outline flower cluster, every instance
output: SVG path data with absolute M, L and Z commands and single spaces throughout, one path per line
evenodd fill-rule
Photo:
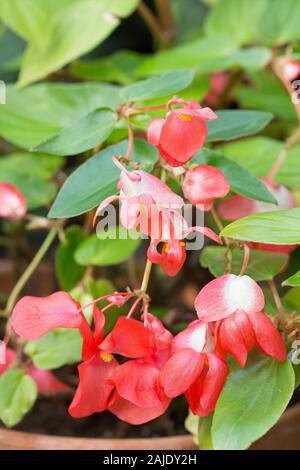
M 35 339 L 56 328 L 78 328 L 82 336 L 82 363 L 78 366 L 79 384 L 69 410 L 70 414 L 78 419 L 107 409 L 121 419 L 131 424 L 142 424 L 163 414 L 174 397 L 184 394 L 193 413 L 199 416 L 206 416 L 213 411 L 228 374 L 226 359 L 228 353 L 235 357 L 241 368 L 245 366 L 248 352 L 256 347 L 265 354 L 269 355 L 280 361 L 285 361 L 286 353 L 282 339 L 272 322 L 262 311 L 264 304 L 264 296 L 259 286 L 247 276 L 237 276 L 229 274 L 212 281 L 201 290 L 196 299 L 195 306 L 199 318 L 174 337 L 164 326 L 161 321 L 150 313 L 146 303 L 141 320 L 120 316 L 111 332 L 104 337 L 105 316 L 104 312 L 114 305 L 121 306 L 131 298 L 132 294 L 128 292 L 111 294 L 105 297 L 109 304 L 101 310 L 96 307 L 97 298 L 93 303 L 93 331 L 82 312 L 82 308 L 68 293 L 58 292 L 44 298 L 34 297 L 25 297 L 18 302 L 13 312 L 12 325 L 15 332 L 27 340 Z

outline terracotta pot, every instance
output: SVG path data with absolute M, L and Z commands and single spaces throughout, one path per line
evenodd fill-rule
M 0 429 L 0 450 L 109 450 L 192 450 L 196 448 L 190 435 L 186 435 L 148 439 L 95 439 L 40 435 L 31 433 L 17 432 L 12 430 Z M 251 447 L 252 450 L 300 450 L 300 404 L 291 408 L 286 412 L 275 426 L 262 438 Z

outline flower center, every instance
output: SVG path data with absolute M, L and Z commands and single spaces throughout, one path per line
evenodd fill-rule
M 189 114 L 180 113 L 179 116 L 180 119 L 186 122 L 190 122 L 192 120 L 192 116 Z
M 113 355 L 109 353 L 105 352 L 102 352 L 100 355 L 101 359 L 106 363 L 108 363 L 112 361 L 113 359 Z

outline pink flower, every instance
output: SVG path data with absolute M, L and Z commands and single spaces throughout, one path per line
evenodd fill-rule
M 15 219 L 19 219 L 23 218 L 27 210 L 27 206 L 25 198 L 23 194 L 13 185 L 9 183 L 0 183 L 0 217 L 3 217 Z
M 165 120 L 161 118 L 157 118 L 152 121 L 149 126 L 147 136 L 148 142 L 158 148 L 160 154 L 168 164 L 174 167 L 180 166 L 190 160 L 193 156 L 204 144 L 208 131 L 204 121 L 216 119 L 217 115 L 209 108 L 202 108 L 196 101 L 192 100 L 187 103 L 175 97 L 168 105 L 181 104 L 182 108 L 172 109 L 169 111 Z
M 287 57 L 285 57 L 279 60 L 280 65 L 281 63 L 283 77 L 287 82 L 291 82 L 296 79 L 299 78 L 300 74 L 300 62 L 295 60 L 292 60 Z
M 160 380 L 166 395 L 172 398 L 184 393 L 191 409 L 193 413 L 199 416 L 206 416 L 212 412 L 226 380 L 228 372 L 228 368 L 225 362 L 218 358 L 213 352 L 213 339 L 211 333 L 207 324 L 199 320 L 193 322 L 184 330 L 175 337 L 172 344 L 172 355 L 163 368 L 160 375 Z
M 230 187 L 226 178 L 220 170 L 212 166 L 206 165 L 199 165 L 186 172 L 185 178 L 182 189 L 185 197 L 189 199 L 191 203 L 195 205 L 199 204 L 203 204 L 205 212 L 211 209 L 216 198 L 223 198 L 228 194 Z
M 211 79 L 211 86 L 209 91 L 205 98 L 205 103 L 209 105 L 210 106 L 216 107 L 219 103 L 222 96 L 226 90 L 230 81 L 230 77 L 228 73 L 224 72 L 217 72 L 212 74 Z
M 243 368 L 246 364 L 247 354 L 254 346 L 258 347 L 264 353 L 271 356 L 280 361 L 284 361 L 286 357 L 285 346 L 279 333 L 271 321 L 262 311 L 265 302 L 263 292 L 256 282 L 247 276 L 238 276 L 231 274 L 226 274 L 208 283 L 199 293 L 195 301 L 195 306 L 199 319 L 210 322 L 217 321 L 216 336 L 216 341 L 218 353 L 225 357 L 226 353 L 232 354 Z
M 264 212 L 280 210 L 287 210 L 295 207 L 296 203 L 292 193 L 285 187 L 271 181 L 266 178 L 260 178 L 262 181 L 278 202 L 278 205 L 265 203 L 248 199 L 239 195 L 235 195 L 228 199 L 222 200 L 218 206 L 218 212 L 223 219 L 232 221 L 253 214 L 260 212 Z M 288 253 L 296 248 L 296 245 L 279 245 L 249 242 L 248 245 L 252 248 L 260 249 L 266 251 Z
M 95 219 L 107 205 L 116 200 L 121 201 L 120 218 L 121 222 L 124 227 L 129 229 L 136 228 L 145 234 L 151 236 L 160 229 L 157 228 L 161 224 L 160 219 L 165 212 L 171 211 L 175 211 L 183 207 L 184 203 L 183 199 L 172 191 L 171 189 L 158 178 L 142 170 L 133 171 L 131 172 L 121 165 L 117 159 L 113 159 L 114 163 L 121 169 L 121 174 L 119 183 L 120 195 L 111 196 L 103 201 L 99 206 L 96 212 Z

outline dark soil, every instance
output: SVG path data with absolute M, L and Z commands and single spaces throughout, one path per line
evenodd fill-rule
M 69 401 L 54 398 L 40 398 L 32 410 L 14 430 L 20 431 L 53 435 L 71 436 L 75 437 L 110 438 L 153 437 L 177 435 L 186 433 L 184 427 L 184 423 L 187 413 L 187 407 L 183 400 L 180 399 L 173 401 L 168 411 L 162 416 L 146 424 L 139 426 L 132 426 L 119 420 L 109 412 L 94 415 L 90 417 L 81 419 L 74 419 L 68 413 Z

